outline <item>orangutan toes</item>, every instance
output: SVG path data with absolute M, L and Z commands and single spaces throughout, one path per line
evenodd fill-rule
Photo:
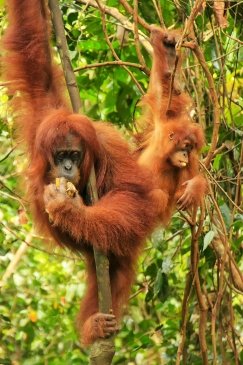
M 107 338 L 114 334 L 118 332 L 118 326 L 117 321 L 115 315 L 111 314 L 107 314 L 98 312 L 89 317 L 85 322 L 82 329 L 81 340 L 84 345 L 88 345 L 100 338 Z
M 97 313 L 92 316 L 93 326 L 93 330 L 97 335 L 97 337 L 105 338 L 110 336 L 118 331 L 118 327 L 115 315 L 111 314 L 99 313 Z

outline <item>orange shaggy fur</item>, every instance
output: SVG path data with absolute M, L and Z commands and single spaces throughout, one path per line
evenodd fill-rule
M 146 236 L 153 229 L 156 213 L 150 195 L 151 181 L 132 155 L 127 144 L 113 128 L 107 124 L 91 121 L 87 116 L 72 113 L 63 96 L 63 79 L 59 68 L 53 64 L 49 43 L 48 18 L 44 0 L 8 0 L 9 25 L 3 40 L 5 55 L 3 60 L 6 80 L 10 81 L 9 94 L 15 94 L 14 107 L 18 115 L 18 123 L 21 135 L 27 145 L 29 160 L 29 167 L 27 173 L 29 198 L 37 227 L 41 233 L 53 238 L 58 244 L 83 253 L 87 262 L 87 291 L 80 310 L 79 321 L 84 343 L 94 342 L 96 335 L 91 331 L 89 318 L 98 311 L 97 285 L 93 252 L 93 247 L 100 249 L 108 255 L 110 262 L 110 270 L 113 310 L 116 316 L 120 315 L 122 304 L 126 301 L 134 276 L 134 267 Z M 78 187 L 79 203 L 74 205 L 72 198 L 65 201 L 57 199 L 49 204 L 48 211 L 54 221 L 50 224 L 43 197 L 45 186 L 51 183 L 48 172 L 50 158 L 56 147 L 70 132 L 79 137 L 84 155 L 80 173 L 81 179 Z M 87 185 L 92 163 L 95 168 L 99 200 L 94 206 L 89 206 L 90 201 L 87 192 Z
M 158 189 L 153 192 L 155 196 L 161 212 L 161 220 L 164 225 L 168 224 L 175 209 L 178 199 L 187 200 L 186 208 L 195 207 L 199 206 L 206 190 L 206 181 L 199 171 L 199 152 L 204 143 L 204 137 L 202 129 L 199 125 L 193 122 L 189 114 L 191 105 L 191 98 L 185 93 L 180 91 L 177 72 L 172 92 L 172 96 L 169 108 L 168 108 L 171 77 L 175 61 L 175 45 L 179 34 L 178 31 L 168 32 L 157 27 L 153 27 L 151 33 L 151 43 L 153 47 L 153 61 L 148 91 L 141 101 L 144 109 L 144 114 L 138 124 L 143 131 L 136 136 L 138 143 L 138 147 L 137 152 L 139 164 L 146 167 L 154 179 Z M 189 162 L 187 167 L 181 168 L 173 166 L 170 160 L 170 156 L 182 145 L 185 140 L 189 140 L 193 149 L 189 154 Z

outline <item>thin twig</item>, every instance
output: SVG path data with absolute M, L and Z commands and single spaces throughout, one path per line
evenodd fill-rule
M 17 267 L 17 266 L 20 261 L 22 257 L 25 253 L 28 247 L 26 243 L 24 242 L 23 241 L 12 258 L 9 264 L 0 281 L 0 288 L 2 288 L 15 271 Z M 32 235 L 30 232 L 26 238 L 26 242 L 27 242 L 31 241 L 32 237 Z
M 134 9 L 130 6 L 126 0 L 119 0 L 119 1 L 127 12 L 133 16 L 134 14 Z M 143 26 L 143 27 L 149 31 L 150 31 L 150 26 L 144 19 L 139 16 L 138 15 L 138 20 L 139 24 Z
M 181 337 L 177 352 L 176 363 L 176 365 L 180 365 L 180 360 L 183 353 L 186 340 L 186 333 L 188 317 L 188 307 L 189 301 L 193 286 L 192 285 L 192 274 L 190 271 L 187 275 L 182 304 L 182 311 L 181 316 L 182 320 L 180 332 Z
M 143 66 L 144 72 L 148 75 L 150 74 L 150 70 L 147 67 L 142 54 L 141 52 L 139 40 L 138 27 L 138 0 L 134 0 L 134 10 L 133 14 L 134 24 L 134 38 L 136 50 L 139 62 Z
M 127 18 L 127 17 L 120 13 L 117 8 L 106 6 L 108 5 L 102 4 L 102 9 L 104 13 L 111 16 L 119 22 L 124 28 L 125 29 L 129 31 L 134 32 L 134 26 Z M 150 53 L 152 53 L 152 46 L 151 46 L 148 38 L 143 32 L 139 30 L 139 40 L 140 42 L 146 50 Z M 99 9 L 99 7 L 96 1 L 94 0 L 76 0 L 79 2 L 86 5 L 86 6 L 90 6 L 94 8 Z
M 163 19 L 162 12 L 161 4 L 159 0 L 158 1 L 154 0 L 152 0 L 153 4 L 159 19 L 161 27 L 165 28 L 165 24 Z
M 231 216 L 231 223 L 233 223 L 234 218 L 236 210 L 236 207 L 240 206 L 241 202 L 241 197 L 242 199 L 241 192 L 242 188 L 241 181 L 241 174 L 243 163 L 243 140 L 241 143 L 241 151 L 239 164 L 239 168 L 238 170 L 239 172 L 237 176 L 236 188 L 235 195 L 235 202 Z M 232 228 L 231 230 L 231 235 L 232 233 Z M 233 225 L 232 226 L 233 228 Z
M 240 39 L 233 37 L 228 34 L 222 29 L 221 28 L 221 32 L 227 37 L 242 45 L 243 45 L 243 41 L 240 40 Z
M 16 239 L 26 244 L 27 246 L 32 248 L 36 250 L 44 253 L 48 255 L 54 256 L 70 260 L 75 261 L 77 260 L 77 257 L 73 257 L 57 253 L 53 251 L 49 251 L 45 249 L 43 249 L 38 246 L 31 244 L 24 239 L 19 235 L 15 233 L 16 232 L 2 222 L 0 222 L 0 223 L 4 229 L 11 233 Z M 79 258 L 81 258 L 83 259 L 81 254 L 79 254 Z M 37 237 L 37 236 L 33 234 L 33 238 Z M 43 237 L 39 237 L 37 238 L 44 239 Z
M 115 50 L 111 42 L 107 33 L 105 17 L 105 13 L 102 5 L 101 4 L 99 0 L 96 0 L 96 2 L 99 8 L 101 14 L 102 26 L 106 41 L 111 51 L 114 58 L 118 61 L 120 61 L 120 59 Z M 131 78 L 134 82 L 138 88 L 142 95 L 146 93 L 145 92 L 133 74 L 127 67 L 123 65 L 122 67 L 127 71 Z
M 88 69 L 101 67 L 114 66 L 127 66 L 137 68 L 141 70 L 144 70 L 144 66 L 140 65 L 140 64 L 129 62 L 119 60 L 117 61 L 110 61 L 98 63 L 89 64 L 87 65 L 78 67 L 74 69 L 74 72 L 76 72 Z
M 223 193 L 232 204 L 239 212 L 243 213 L 243 209 L 240 208 L 230 197 L 227 193 L 220 185 L 216 179 L 215 179 L 206 166 L 204 162 L 203 164 L 200 160 L 200 165 L 206 172 L 210 178 L 218 187 Z
M 202 291 L 200 281 L 198 269 L 199 255 L 198 240 L 203 228 L 203 224 L 205 216 L 205 208 L 204 203 L 201 207 L 201 211 L 199 223 L 197 230 L 195 224 L 191 228 L 192 235 L 191 250 L 191 264 L 193 277 L 195 278 L 195 286 L 199 307 L 200 312 L 199 331 L 199 337 L 200 345 L 202 356 L 203 364 L 208 365 L 207 349 L 206 334 L 206 328 L 207 318 L 208 306 L 204 295 Z M 196 214 L 196 212 L 193 213 Z
M 7 153 L 1 160 L 0 158 L 0 163 L 1 163 L 7 159 L 16 148 L 16 146 L 12 147 L 14 148 L 11 148 L 9 152 L 7 152 Z
M 192 48 L 193 51 L 201 65 L 204 71 L 209 84 L 209 89 L 213 107 L 213 113 L 214 117 L 213 124 L 213 131 L 212 136 L 211 143 L 207 156 L 205 160 L 205 165 L 207 168 L 210 164 L 214 154 L 217 145 L 219 129 L 220 125 L 220 108 L 218 100 L 218 96 L 215 87 L 214 81 L 212 76 L 207 65 L 205 58 L 200 48 L 197 43 L 193 42 L 194 44 Z

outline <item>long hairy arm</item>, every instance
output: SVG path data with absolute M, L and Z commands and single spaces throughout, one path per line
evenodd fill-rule
M 6 62 L 6 76 L 11 81 L 10 88 L 14 91 L 18 90 L 29 95 L 32 100 L 41 97 L 41 93 L 46 93 L 50 88 L 53 82 L 53 72 L 51 62 L 51 58 L 49 46 L 49 34 L 45 3 L 44 0 L 9 0 L 7 4 L 8 14 L 9 26 L 3 40 L 3 45 L 7 53 L 5 58 Z
M 29 146 L 31 145 L 35 131 L 39 123 L 50 109 L 59 107 L 64 105 L 60 90 L 60 84 L 59 69 L 52 62 L 51 49 L 49 44 L 50 32 L 49 33 L 48 11 L 44 0 L 8 0 L 7 5 L 9 26 L 2 40 L 3 55 L 1 61 L 3 68 L 3 76 L 8 83 L 8 90 L 10 94 L 15 94 L 19 92 L 13 103 L 14 110 L 22 116 L 18 118 L 18 123 L 23 136 Z
M 79 195 L 74 198 L 70 198 L 56 189 L 55 185 L 51 184 L 46 187 L 44 197 L 46 209 L 52 222 L 52 225 L 64 233 L 69 235 L 75 241 L 80 243 L 80 251 L 84 243 L 91 245 L 107 253 L 112 253 L 118 256 L 130 256 L 135 254 L 145 237 L 150 231 L 153 225 L 154 217 L 153 209 L 150 205 L 151 201 L 149 197 L 144 197 L 133 192 L 125 191 L 112 191 L 102 198 L 93 206 L 88 206 L 84 205 Z

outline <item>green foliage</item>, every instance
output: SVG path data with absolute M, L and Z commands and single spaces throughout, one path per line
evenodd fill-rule
M 9 99 L 4 88 L 0 86 L 0 283 L 20 246 L 31 237 L 30 245 L 0 290 L 0 364 L 27 365 L 49 365 L 88 364 L 88 353 L 80 346 L 74 323 L 80 300 L 84 291 L 84 267 L 81 259 L 70 257 L 70 252 L 53 250 L 33 234 L 31 218 L 27 215 L 23 184 L 18 175 L 24 175 L 26 164 L 25 157 L 16 147 Z M 191 233 L 188 225 L 180 215 L 176 213 L 169 228 L 155 231 L 140 260 L 138 274 L 129 305 L 121 324 L 121 330 L 116 339 L 116 354 L 114 364 L 144 365 L 175 364 L 177 351 L 181 338 L 182 304 L 186 282 L 191 260 Z M 213 159 L 210 172 L 213 193 L 218 205 L 227 234 L 221 232 L 231 248 L 235 260 L 242 270 L 242 215 L 234 206 L 240 204 L 239 175 L 242 162 L 242 69 L 243 49 L 239 39 L 242 26 L 242 5 L 233 4 L 228 14 L 229 27 L 222 31 L 216 26 L 211 5 L 207 2 L 206 10 L 195 19 L 194 30 L 214 81 L 220 104 L 220 118 L 221 122 L 217 147 L 225 146 Z M 143 94 L 124 67 L 115 65 L 88 68 L 88 65 L 115 61 L 114 57 L 105 40 L 99 9 L 83 5 L 78 1 L 61 0 L 71 60 L 76 73 L 84 113 L 95 120 L 110 121 L 119 127 L 130 138 L 128 131 L 134 130 L 134 115 L 139 114 L 137 104 Z M 239 345 L 243 324 L 242 299 L 232 280 L 227 262 L 225 272 L 226 279 L 216 324 L 218 364 L 236 364 L 233 351 L 232 337 L 235 339 L 239 354 L 239 363 L 243 361 L 243 353 Z M 218 223 L 212 220 L 218 214 L 213 201 L 207 198 L 207 213 L 199 243 L 199 271 L 201 284 L 213 304 L 218 293 L 218 279 L 222 262 L 219 251 L 213 247 L 218 230 Z M 206 155 L 212 139 L 214 106 L 210 100 L 210 91 L 208 81 L 198 62 L 190 53 L 186 58 L 184 70 L 186 85 L 196 105 L 196 118 L 205 128 L 207 147 L 202 151 Z M 198 330 L 200 310 L 193 285 L 191 285 L 187 313 L 185 364 L 202 365 Z M 119 19 L 106 15 L 106 30 L 114 51 L 122 61 L 139 63 L 134 43 L 134 32 L 127 31 L 122 42 L 118 36 Z M 160 0 L 165 26 L 184 27 L 186 18 L 191 14 L 191 2 Z M 159 23 L 159 18 L 154 6 L 157 1 L 140 1 L 139 6 L 139 15 L 150 24 Z M 143 90 L 147 89 L 148 77 L 140 68 L 128 67 Z M 209 309 L 206 337 L 209 351 L 209 363 L 212 363 L 211 314 Z M 107 0 L 106 5 L 115 8 L 132 23 L 133 19 L 117 0 Z M 6 20 L 3 6 L 0 0 L 0 29 L 6 28 Z M 148 52 L 141 48 L 146 63 L 150 68 L 151 62 Z M 231 308 L 235 316 L 233 329 L 229 326 L 232 321 L 230 314 Z M 147 31 L 139 24 L 139 31 L 148 36 Z

